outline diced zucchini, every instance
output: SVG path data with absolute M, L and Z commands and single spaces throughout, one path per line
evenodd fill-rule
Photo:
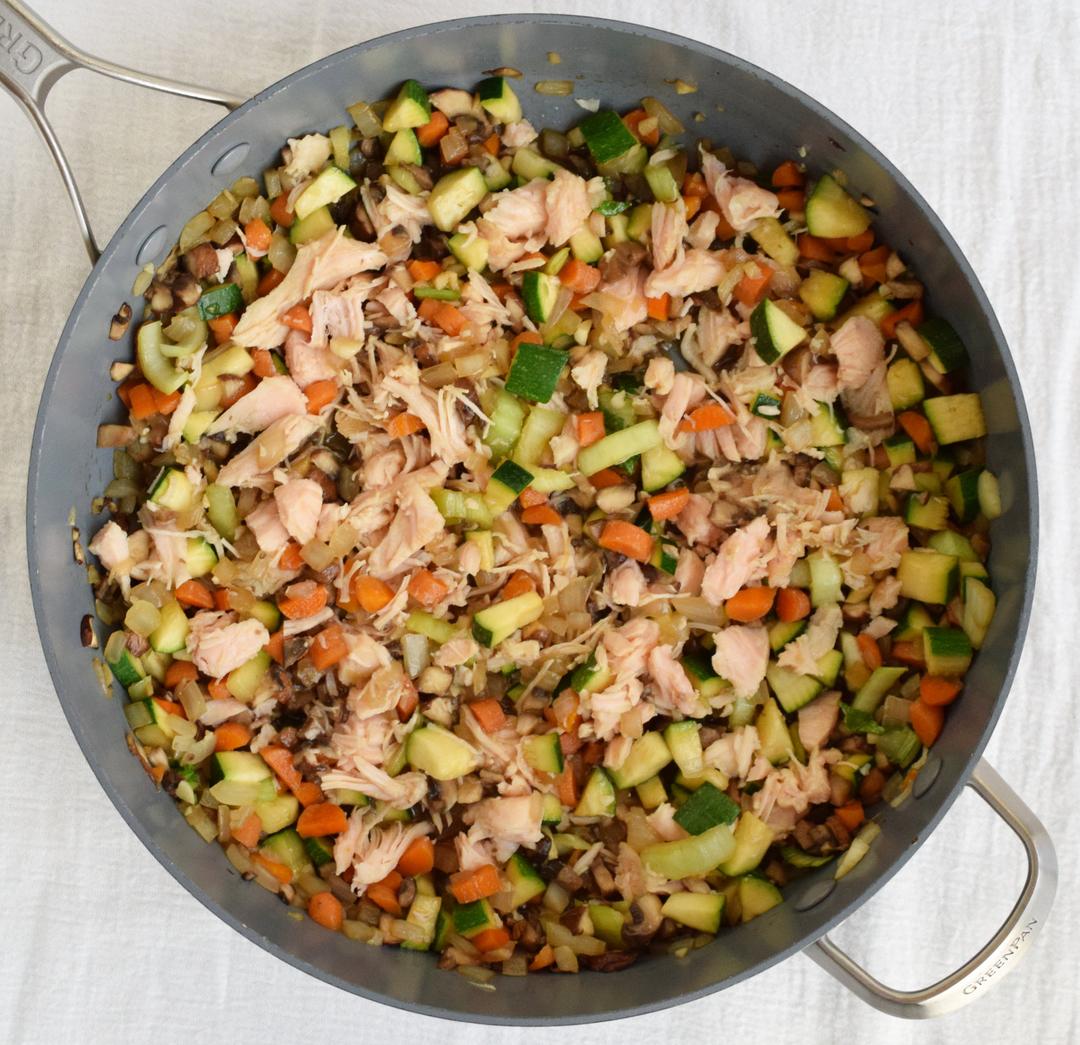
M 396 132 L 386 151 L 384 162 L 388 167 L 403 165 L 421 165 L 423 161 L 422 152 L 415 131 L 410 128 L 404 128 Z
M 685 891 L 671 894 L 664 902 L 661 909 L 662 915 L 690 928 L 707 933 L 715 933 L 719 931 L 726 898 L 723 894 L 710 892 L 702 893 Z
M 922 748 L 921 742 L 913 730 L 905 726 L 887 730 L 877 738 L 877 748 L 893 763 L 903 768 L 907 768 L 915 759 Z
M 551 399 L 568 359 L 567 352 L 541 344 L 523 342 L 518 348 L 506 380 L 505 388 L 507 392 L 531 402 L 546 403 Z M 558 281 L 541 273 L 527 272 L 525 277 L 534 276 L 538 279 L 551 280 L 558 286 Z
M 496 928 L 502 923 L 487 899 L 481 899 L 470 903 L 457 906 L 452 913 L 452 918 L 454 929 L 459 935 L 470 938 L 487 929 Z
M 644 169 L 643 174 L 655 200 L 661 203 L 671 203 L 680 197 L 680 188 L 669 166 L 665 163 L 655 164 L 650 162 Z
M 686 465 L 676 453 L 662 443 L 641 453 L 641 486 L 647 492 L 653 492 L 661 489 L 671 483 L 685 472 Z
M 423 934 L 418 938 L 410 937 L 402 941 L 401 948 L 408 950 L 426 951 L 430 948 L 436 935 L 436 930 L 442 906 L 442 897 L 418 892 L 410 906 L 405 922 Z
M 671 842 L 662 842 L 647 846 L 641 852 L 642 861 L 648 869 L 672 881 L 688 878 L 701 877 L 714 870 L 732 855 L 736 848 L 736 841 L 729 826 L 717 826 L 695 836 Z
M 922 371 L 916 362 L 907 358 L 896 359 L 888 368 L 886 376 L 891 403 L 895 411 L 905 410 L 917 405 L 924 399 L 925 389 Z
M 799 290 L 800 299 L 807 305 L 816 320 L 823 321 L 830 320 L 835 317 L 840 304 L 850 285 L 848 281 L 840 276 L 823 270 L 814 269 L 810 272 L 800 285 Z
M 294 877 L 312 870 L 312 862 L 304 843 L 295 830 L 287 826 L 273 831 L 268 829 L 263 822 L 263 830 L 267 835 L 260 848 L 271 859 L 288 867 Z
M 563 818 L 564 814 L 563 808 L 557 796 L 553 794 L 548 793 L 543 796 L 543 801 L 541 819 L 544 824 L 559 824 Z
M 328 206 L 356 188 L 356 183 L 349 174 L 335 166 L 327 166 L 297 198 L 293 208 L 297 219 L 302 220 L 320 208 Z M 387 162 L 420 162 L 413 158 Z M 410 130 L 408 133 L 415 144 L 415 136 Z M 415 154 L 419 156 L 418 146 Z
M 843 578 L 842 572 L 838 564 L 826 551 L 820 549 L 811 553 L 807 558 L 810 574 L 811 601 L 815 608 L 840 601 Z
M 951 325 L 943 319 L 937 317 L 926 320 L 918 329 L 918 335 L 930 346 L 929 362 L 940 373 L 950 373 L 963 368 L 968 364 L 968 353 L 963 343 Z
M 598 165 L 610 163 L 627 154 L 638 145 L 637 140 L 616 113 L 610 110 L 600 110 L 584 119 L 579 126 L 587 146 L 593 159 Z
M 189 627 L 189 621 L 179 603 L 174 599 L 170 599 L 160 608 L 160 624 L 150 635 L 148 640 L 152 648 L 159 653 L 174 653 L 185 648 Z
M 808 231 L 813 235 L 825 238 L 843 238 L 857 236 L 868 228 L 871 222 L 871 214 L 856 200 L 830 175 L 825 174 L 818 181 L 806 202 L 806 219 Z
M 427 205 L 436 227 L 444 232 L 452 232 L 481 201 L 487 193 L 488 189 L 481 171 L 475 167 L 466 167 L 445 175 L 435 184 L 428 198 Z
M 962 589 L 963 607 L 961 625 L 973 648 L 980 649 L 984 644 L 996 607 L 996 598 L 988 586 L 976 577 L 968 576 L 963 581 Z
M 594 655 L 590 655 L 584 662 L 576 667 L 570 675 L 569 682 L 569 687 L 579 694 L 597 692 L 607 687 L 613 679 L 613 674 L 609 669 L 598 667 Z
M 798 674 L 789 669 L 780 667 L 774 662 L 770 662 L 766 675 L 769 686 L 785 712 L 792 713 L 814 700 L 822 691 L 824 686 L 816 677 Z
M 206 488 L 207 510 L 207 517 L 214 528 L 225 540 L 230 541 L 234 540 L 238 517 L 234 496 L 229 488 L 215 484 L 211 484 Z
M 184 472 L 178 468 L 163 467 L 149 488 L 148 499 L 153 502 L 176 511 L 185 511 L 194 505 L 194 487 Z
M 405 625 L 407 631 L 416 634 L 423 635 L 439 645 L 443 644 L 457 635 L 460 629 L 454 624 L 447 620 L 439 618 L 428 612 L 418 610 L 410 613 Z
M 846 444 L 846 421 L 838 403 L 834 406 L 824 403 L 819 403 L 815 412 L 811 417 L 811 440 L 814 446 L 822 449 L 834 446 L 840 446 Z
M 289 230 L 289 240 L 293 245 L 298 247 L 319 239 L 336 228 L 336 224 L 328 206 L 324 206 L 314 210 L 304 218 L 296 220 Z
M 480 105 L 494 117 L 496 121 L 506 124 L 522 120 L 522 108 L 517 96 L 504 77 L 495 76 L 482 80 L 478 85 L 477 94 Z
M 902 553 L 897 575 L 901 586 L 900 594 L 904 597 L 932 604 L 945 604 L 955 595 L 958 579 L 957 558 L 928 549 L 916 548 Z
M 848 319 L 854 316 L 864 316 L 880 326 L 881 322 L 896 310 L 896 306 L 876 292 L 872 292 L 861 298 L 836 321 L 837 329 Z
M 387 109 L 382 122 L 384 132 L 393 133 L 405 128 L 413 128 L 422 126 L 429 122 L 431 117 L 431 109 L 429 96 L 422 86 L 413 78 L 404 82 L 396 98 Z
M 738 878 L 739 919 L 744 924 L 765 913 L 783 902 L 782 894 L 774 884 L 763 877 L 756 875 L 748 875 Z
M 312 862 L 317 868 L 333 861 L 333 845 L 331 840 L 327 838 L 310 837 L 303 840 L 305 849 Z
M 497 467 L 490 480 L 484 494 L 484 498 L 494 515 L 499 515 L 509 508 L 521 492 L 529 486 L 533 479 L 533 474 L 511 460 L 505 460 Z
M 415 729 L 409 734 L 405 747 L 407 762 L 414 768 L 438 780 L 451 780 L 460 778 L 474 771 L 480 764 L 479 756 L 469 744 L 455 734 L 434 723 L 429 722 Z
M 970 522 L 979 514 L 980 507 L 978 490 L 981 472 L 979 469 L 969 469 L 953 476 L 945 482 L 944 489 L 957 519 L 961 524 Z
M 578 452 L 578 467 L 586 475 L 592 475 L 604 469 L 621 463 L 638 454 L 642 454 L 656 446 L 661 445 L 662 439 L 656 420 L 646 420 L 633 425 L 621 431 L 613 432 Z
M 903 667 L 882 666 L 874 668 L 869 678 L 858 690 L 853 698 L 851 706 L 856 710 L 872 715 L 877 709 L 889 691 L 908 670 Z
M 924 410 L 938 445 L 945 445 L 985 436 L 987 429 L 978 393 L 965 393 L 955 395 L 934 397 L 924 401 Z
M 489 247 L 488 241 L 476 235 L 470 236 L 464 233 L 457 233 L 449 238 L 448 246 L 455 258 L 470 270 L 481 271 L 487 266 Z
M 296 821 L 299 809 L 299 802 L 292 794 L 283 794 L 255 805 L 254 810 L 261 823 L 263 832 L 267 834 L 278 832 L 292 824 Z
M 820 855 L 809 853 L 793 845 L 784 845 L 779 847 L 779 852 L 784 861 L 794 867 L 805 869 L 820 867 L 834 859 L 833 854 Z
M 251 703 L 269 671 L 271 662 L 269 654 L 264 650 L 259 650 L 252 658 L 229 673 L 225 681 L 226 687 L 235 699 L 245 703 Z
M 184 440 L 191 444 L 197 444 L 216 419 L 219 411 L 212 409 L 210 410 L 195 410 L 190 414 L 182 432 Z
M 506 865 L 505 872 L 511 886 L 511 893 L 508 906 L 514 910 L 542 895 L 546 889 L 546 884 L 535 868 L 520 851 L 512 855 Z
M 229 313 L 241 311 L 244 306 L 243 294 L 239 286 L 232 283 L 224 283 L 203 291 L 197 303 L 199 315 L 202 320 L 220 317 Z
M 126 688 L 136 684 L 146 677 L 147 673 L 140 659 L 128 650 L 126 644 L 127 635 L 122 629 L 112 633 L 105 647 L 105 660 L 118 682 Z
M 625 947 L 622 931 L 625 925 L 626 917 L 623 912 L 608 904 L 589 903 L 588 908 L 590 921 L 592 922 L 595 936 L 602 940 L 610 946 L 617 949 Z
M 949 503 L 946 498 L 938 496 L 928 496 L 924 494 L 910 494 L 905 505 L 904 518 L 908 525 L 927 530 L 942 530 L 947 525 L 949 510 Z
M 480 644 L 492 649 L 516 631 L 540 618 L 545 610 L 543 600 L 537 592 L 527 592 L 521 595 L 496 603 L 475 614 L 472 627 L 473 636 Z
M 669 799 L 661 777 L 655 776 L 636 786 L 637 796 L 643 808 L 650 811 L 657 808 Z
M 559 734 L 554 732 L 545 734 L 525 737 L 522 743 L 523 756 L 527 764 L 534 769 L 544 773 L 557 774 L 562 771 L 564 763 Z
M 520 433 L 514 453 L 515 460 L 524 467 L 535 473 L 535 467 L 547 451 L 551 439 L 561 431 L 566 420 L 566 414 L 561 411 L 538 405 L 534 405 L 530 410 Z
M 236 783 L 250 783 L 271 780 L 272 774 L 269 766 L 258 754 L 242 751 L 232 751 L 228 752 L 216 752 L 211 759 L 211 782 L 230 781 Z
M 796 244 L 787 233 L 777 218 L 773 217 L 760 218 L 751 228 L 749 234 L 761 247 L 765 253 L 781 265 L 788 267 L 794 266 L 799 258 L 799 250 Z
M 775 653 L 779 652 L 788 644 L 804 632 L 808 625 L 808 621 L 804 619 L 790 622 L 778 621 L 769 628 L 769 642 L 771 651 Z
M 775 837 L 771 829 L 761 820 L 751 812 L 744 810 L 735 826 L 734 831 L 735 848 L 731 854 L 720 866 L 720 872 L 729 877 L 736 877 L 754 869 L 760 864 Z
M 637 786 L 655 775 L 672 761 L 672 755 L 662 735 L 658 732 L 648 732 L 634 741 L 629 754 L 621 766 L 610 774 L 613 782 L 617 788 L 623 789 Z
M 899 625 L 894 633 L 894 638 L 899 641 L 921 640 L 922 631 L 927 627 L 934 625 L 934 619 L 920 603 L 912 601 L 900 618 Z
M 607 772 L 602 767 L 596 767 L 592 771 L 583 791 L 579 802 L 574 811 L 575 816 L 591 817 L 598 816 L 613 816 L 616 809 L 616 797 L 615 788 Z
M 272 633 L 278 630 L 281 625 L 282 619 L 282 613 L 275 604 L 267 600 L 256 600 L 247 611 L 248 616 L 257 620 L 265 626 L 268 632 Z
M 792 319 L 774 302 L 766 298 L 757 305 L 751 314 L 750 325 L 757 353 L 765 363 L 772 364 L 803 341 L 807 334 L 806 330 Z
M 573 256 L 578 260 L 588 264 L 593 264 L 599 261 L 604 252 L 603 246 L 599 238 L 591 230 L 583 228 L 570 237 L 569 243 Z
M 904 464 L 914 464 L 917 458 L 915 446 L 910 437 L 904 431 L 899 431 L 895 434 L 885 439 L 883 443 L 889 462 L 890 467 L 896 468 Z
M 690 776 L 700 775 L 704 769 L 703 749 L 700 737 L 700 725 L 690 719 L 669 724 L 664 731 L 664 738 L 672 757 L 678 766 L 681 773 Z
M 782 712 L 776 701 L 770 698 L 765 701 L 758 715 L 755 724 L 759 737 L 762 755 L 774 765 L 785 765 L 793 756 L 792 741 Z
M 211 571 L 218 562 L 218 556 L 212 545 L 201 537 L 188 537 L 185 561 L 187 570 L 191 577 L 195 578 L 203 576 Z
M 510 170 L 506 167 L 494 156 L 488 156 L 482 160 L 482 171 L 485 183 L 490 192 L 496 192 L 509 186 L 513 180 Z M 522 152 L 519 148 L 518 153 Z
M 511 171 L 522 179 L 525 183 L 538 179 L 550 179 L 560 169 L 560 165 L 539 154 L 536 150 L 526 146 L 517 148 L 511 164 Z
M 930 627 L 923 630 L 923 647 L 927 670 L 931 675 L 952 676 L 961 676 L 966 673 L 973 656 L 972 644 L 967 634 L 961 630 L 952 628 Z
M 1003 509 L 998 480 L 995 475 L 988 470 L 984 470 L 979 476 L 978 493 L 980 508 L 986 519 L 991 521 L 1001 516 Z
M 436 488 L 427 492 L 447 522 L 466 522 L 475 523 L 488 529 L 493 523 L 491 512 L 482 494 L 471 491 L 464 491 Z
M 491 448 L 493 458 L 505 457 L 510 454 L 521 433 L 527 409 L 512 394 L 499 389 L 494 404 L 489 413 L 491 423 L 482 440 Z

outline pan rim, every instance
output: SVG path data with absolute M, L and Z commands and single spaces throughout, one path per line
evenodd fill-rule
M 253 943 L 301 971 L 358 996 L 402 1010 L 459 1022 L 507 1026 L 565 1026 L 620 1019 L 657 1011 L 705 997 L 756 975 L 802 950 L 850 916 L 880 890 L 902 868 L 934 830 L 959 796 L 993 733 L 1012 684 L 1026 638 L 1033 601 L 1039 538 L 1039 501 L 1033 437 L 1020 378 L 1000 324 L 971 264 L 934 210 L 895 165 L 859 132 L 805 92 L 770 72 L 725 51 L 666 30 L 608 19 L 556 14 L 504 13 L 426 23 L 363 41 L 319 58 L 283 77 L 216 122 L 179 154 L 138 200 L 114 232 L 72 305 L 45 377 L 34 426 L 26 491 L 26 548 L 36 626 L 53 687 L 79 748 L 93 773 L 121 817 L 164 869 L 191 895 L 216 916 Z M 600 29 L 614 34 L 644 37 L 686 49 L 760 80 L 824 120 L 858 145 L 923 213 L 943 249 L 947 250 L 971 291 L 996 344 L 1015 404 L 1027 480 L 1030 548 L 1016 633 L 993 709 L 949 791 L 933 797 L 937 807 L 912 844 L 819 927 L 753 965 L 715 983 L 653 1001 L 579 1015 L 514 1017 L 461 1011 L 404 1000 L 343 979 L 304 959 L 245 923 L 207 893 L 162 849 L 143 826 L 139 812 L 130 806 L 90 754 L 60 687 L 62 674 L 51 644 L 45 643 L 47 613 L 37 568 L 38 546 L 35 518 L 45 428 L 61 358 L 88 296 L 125 235 L 147 204 L 168 184 L 176 170 L 223 127 L 300 80 L 318 74 L 333 63 L 391 43 L 475 27 L 523 23 Z

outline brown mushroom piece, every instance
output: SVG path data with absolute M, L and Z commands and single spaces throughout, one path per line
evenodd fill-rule
M 628 946 L 642 948 L 648 945 L 659 930 L 662 922 L 661 903 L 659 897 L 653 894 L 645 894 L 632 902 L 629 908 L 630 921 L 623 927 L 623 939 Z

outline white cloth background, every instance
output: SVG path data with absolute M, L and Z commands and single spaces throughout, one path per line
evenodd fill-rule
M 1080 272 L 1077 170 L 1080 165 L 1080 20 L 1075 2 L 975 3 L 914 0 L 893 4 L 775 0 L 658 5 L 642 0 L 596 0 L 588 7 L 598 16 L 642 21 L 708 42 L 760 64 L 810 93 L 867 135 L 907 174 L 957 237 L 996 307 L 1024 382 L 1035 432 L 1042 494 L 1041 571 L 1026 652 L 988 755 L 1044 819 L 1057 843 L 1063 881 L 1050 927 L 1018 970 L 970 1009 L 915 1028 L 867 1009 L 801 956 L 730 991 L 665 1013 L 570 1032 L 473 1028 L 397 1012 L 339 992 L 275 960 L 215 920 L 158 866 L 116 815 L 76 748 L 53 694 L 35 633 L 24 560 L 24 486 L 34 412 L 50 355 L 88 266 L 65 197 L 36 135 L 10 99 L 0 93 L 0 228 L 0 330 L 4 375 L 0 390 L 0 517 L 6 552 L 0 559 L 5 738 L 0 747 L 0 876 L 6 897 L 0 910 L 0 1039 L 12 1042 L 114 1042 L 213 1038 L 236 1043 L 300 1040 L 483 1043 L 581 1041 L 755 1041 L 994 1042 L 1017 1038 L 1048 1043 L 1080 1041 L 1075 769 L 1080 681 L 1075 659 L 1080 557 L 1076 479 Z M 381 33 L 446 17 L 508 9 L 580 10 L 567 2 L 359 4 L 319 0 L 226 4 L 205 0 L 160 5 L 141 0 L 35 0 L 41 13 L 71 39 L 96 53 L 169 76 L 248 93 L 319 56 Z M 907 988 L 931 981 L 984 940 L 1011 903 L 1022 871 L 1018 845 L 977 799 L 964 797 L 909 868 L 837 934 L 872 970 Z M 58 87 L 49 106 L 103 242 L 158 173 L 219 115 L 217 110 L 76 72 Z M 537 989 L 558 991 L 558 981 L 545 978 Z

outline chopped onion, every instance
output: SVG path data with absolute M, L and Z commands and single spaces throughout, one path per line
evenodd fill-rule
M 430 663 L 430 642 L 426 635 L 407 633 L 401 639 L 402 656 L 406 671 L 410 677 L 414 679 L 418 677 Z
M 182 253 L 207 240 L 209 231 L 215 223 L 215 218 L 205 210 L 194 215 L 184 226 L 179 237 L 179 248 Z
M 549 63 L 554 65 L 561 64 L 562 59 L 559 53 L 554 51 L 547 52 L 547 59 Z
M 231 194 L 238 199 L 244 199 L 259 196 L 259 186 L 257 180 L 249 176 L 243 176 L 235 181 L 230 190 Z
M 135 440 L 135 430 L 129 426 L 113 424 L 103 424 L 98 426 L 97 435 L 97 448 L 114 448 L 126 446 Z M 111 496 L 106 490 L 106 496 Z
M 206 708 L 206 700 L 198 683 L 193 680 L 188 679 L 179 686 L 176 693 L 189 721 L 194 721 L 200 717 Z
M 522 78 L 523 74 L 520 70 L 509 66 L 500 67 L 484 71 L 484 76 L 498 76 L 512 78 Z
M 240 201 L 228 190 L 224 190 L 207 206 L 207 211 L 214 217 L 219 220 L 231 218 L 236 212 Z
M 567 80 L 543 80 L 538 82 L 533 86 L 536 93 L 547 96 L 568 96 L 572 94 L 574 86 L 573 81 Z
M 126 627 L 130 630 L 144 638 L 150 635 L 160 625 L 161 617 L 159 609 L 151 603 L 137 598 L 132 603 L 125 616 L 124 622 Z
M 649 115 L 657 120 L 661 133 L 675 135 L 684 133 L 685 127 L 681 122 L 662 101 L 652 96 L 648 96 L 642 99 L 642 106 Z
M 362 137 L 369 138 L 378 136 L 382 131 L 382 123 L 379 117 L 369 104 L 363 101 L 359 101 L 347 109 Z
M 133 284 L 132 289 L 133 296 L 141 297 L 149 286 L 153 278 L 155 269 L 153 263 L 148 263 L 142 267 Z
M 279 230 L 272 235 L 270 246 L 267 253 L 267 259 L 272 267 L 283 274 L 288 272 L 291 267 L 296 255 L 296 248 L 289 240 L 287 236 Z
M 577 957 L 569 947 L 561 946 L 554 949 L 554 955 L 557 967 L 563 972 L 570 972 L 575 973 L 579 971 L 579 966 Z

